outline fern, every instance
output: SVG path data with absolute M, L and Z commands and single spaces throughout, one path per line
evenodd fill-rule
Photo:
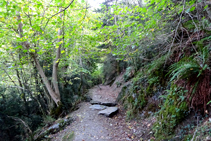
M 170 80 L 171 81 L 175 79 L 175 78 L 179 79 L 184 78 L 188 78 L 192 75 L 198 74 L 197 77 L 199 77 L 202 73 L 202 72 L 208 68 L 207 62 L 209 58 L 209 52 L 207 47 L 204 47 L 201 52 L 196 54 L 189 57 L 185 57 L 179 61 L 180 62 L 174 64 L 169 67 L 169 73 L 167 75 L 171 74 L 170 75 L 172 76 Z
M 207 62 L 209 59 L 209 51 L 208 47 L 204 47 L 202 50 L 202 58 L 203 64 L 209 63 Z
M 192 58 L 189 58 L 187 61 L 185 57 L 184 59 L 183 59 L 177 63 L 174 64 L 170 66 L 169 71 L 169 73 L 167 75 L 169 74 L 173 76 L 171 77 L 170 81 L 171 81 L 175 79 L 176 78 L 178 79 L 183 78 L 187 78 L 194 73 L 196 73 L 199 71 L 199 67 L 198 63 Z

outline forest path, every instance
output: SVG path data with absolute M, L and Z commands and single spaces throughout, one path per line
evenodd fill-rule
M 53 135 L 53 141 L 109 141 L 107 140 L 114 141 L 136 141 L 140 140 L 140 136 L 136 136 L 142 134 L 140 129 L 139 130 L 136 128 L 140 128 L 140 124 L 142 127 L 144 123 L 138 123 L 135 121 L 126 121 L 125 114 L 125 113 L 120 106 L 116 106 L 119 107 L 119 112 L 111 118 L 102 115 L 98 115 L 99 110 L 93 110 L 89 108 L 92 105 L 88 102 L 84 102 L 80 104 L 80 108 L 70 114 L 75 120 L 75 121 L 68 126 L 63 130 Z M 96 86 L 89 90 L 89 93 L 93 100 L 103 102 L 115 102 L 116 99 L 118 95 L 121 90 L 121 87 L 117 87 L 115 83 L 111 86 L 105 85 L 100 85 Z M 116 81 L 116 82 L 120 82 L 123 77 L 119 76 Z M 70 136 L 72 136 L 74 135 L 73 139 L 70 139 Z

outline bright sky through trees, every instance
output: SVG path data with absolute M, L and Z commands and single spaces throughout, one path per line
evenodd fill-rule
M 100 8 L 100 4 L 105 0 L 87 0 L 89 4 L 90 4 L 92 9 Z

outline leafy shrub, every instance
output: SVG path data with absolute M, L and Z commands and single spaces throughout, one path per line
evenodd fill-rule
M 0 86 L 0 92 L 1 90 L 0 97 L 0 125 L 1 123 L 0 130 L 0 138 L 6 141 L 9 140 L 23 140 L 27 139 L 28 131 L 23 123 L 24 121 L 28 127 L 33 131 L 37 129 L 37 128 L 42 122 L 42 117 L 41 113 L 42 113 L 37 102 L 32 99 L 27 101 L 26 100 L 25 104 L 22 98 L 22 95 L 19 95 L 17 89 L 12 88 L 5 88 L 2 86 Z

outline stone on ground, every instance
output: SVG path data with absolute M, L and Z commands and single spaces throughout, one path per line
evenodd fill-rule
M 88 108 L 91 108 L 93 110 L 103 110 L 107 108 L 107 106 L 99 105 L 93 105 Z
M 93 105 L 96 104 L 100 105 L 102 103 L 99 101 L 91 100 L 90 103 L 91 104 Z
M 106 109 L 99 112 L 98 114 L 100 115 L 104 115 L 108 117 L 113 116 L 118 110 L 118 108 L 116 107 L 107 107 Z

